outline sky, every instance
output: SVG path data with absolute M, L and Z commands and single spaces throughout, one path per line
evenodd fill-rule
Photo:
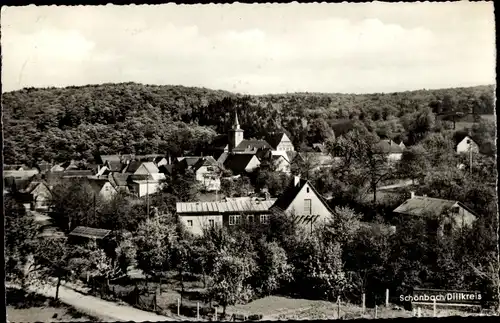
M 1 7 L 2 92 L 28 87 L 42 87 L 127 82 L 196 86 L 249 94 L 309 92 L 371 93 L 495 84 L 496 57 L 493 2 L 391 3 L 366 3 L 302 4 L 246 4 L 178 5 L 174 4 L 129 6 L 45 6 Z

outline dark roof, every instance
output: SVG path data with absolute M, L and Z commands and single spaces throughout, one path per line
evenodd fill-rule
M 129 173 L 133 173 L 141 166 L 143 162 L 139 161 L 132 160 L 123 171 Z
M 73 231 L 69 233 L 69 236 L 75 236 L 88 238 L 101 239 L 105 238 L 105 237 L 111 233 L 111 230 L 101 229 L 82 226 L 77 226 Z
M 169 164 L 165 165 L 163 165 L 159 167 L 159 171 L 162 173 L 167 174 L 172 174 L 172 173 L 174 166 L 175 165 Z
M 217 160 L 218 163 L 223 164 L 224 164 L 226 160 L 229 155 L 229 153 L 227 152 L 223 152 L 219 157 Z
M 121 172 L 124 168 L 125 165 L 120 161 L 109 161 L 105 163 L 107 164 L 106 165 L 110 171 L 115 172 Z
M 272 207 L 272 209 L 283 211 L 287 210 L 290 205 L 295 199 L 297 195 L 307 183 L 309 186 L 316 195 L 328 210 L 333 214 L 334 212 L 329 206 L 326 200 L 317 191 L 311 183 L 304 179 L 299 179 L 298 185 L 295 185 L 295 181 L 293 178 L 288 186 L 282 194 L 276 201 Z
M 279 132 L 281 133 L 273 133 L 269 135 L 266 139 L 266 140 L 270 145 L 275 150 L 283 138 L 284 132 Z
M 252 154 L 230 154 L 224 163 L 224 167 L 231 170 L 236 173 L 238 173 L 245 172 L 245 168 L 246 168 L 250 161 L 256 155 Z
M 272 148 L 267 141 L 263 140 L 242 140 L 242 141 L 238 146 L 233 149 L 233 151 L 242 151 L 240 152 L 247 151 L 257 151 L 258 149 L 267 148 Z
M 103 186 L 108 182 L 110 182 L 106 179 L 89 179 L 89 183 L 93 190 L 97 193 L 99 193 L 102 189 Z
M 110 173 L 110 174 L 108 177 L 111 183 L 115 188 L 118 186 L 127 186 L 128 184 L 128 179 L 130 176 L 130 174 L 125 174 L 113 172 L 114 173 Z
M 448 211 L 451 207 L 457 203 L 462 207 L 475 215 L 478 215 L 473 210 L 467 207 L 459 201 L 448 200 L 428 197 L 422 196 L 414 196 L 416 197 L 407 200 L 393 211 L 396 213 L 411 215 L 416 216 L 437 216 L 443 214 Z
M 121 159 L 120 155 L 101 155 L 99 156 L 103 164 L 104 163 L 108 161 L 118 161 L 118 163 Z
M 209 156 L 205 157 L 203 157 L 198 160 L 193 166 L 193 169 L 196 170 L 203 166 L 212 166 L 219 167 L 221 166 L 213 157 Z

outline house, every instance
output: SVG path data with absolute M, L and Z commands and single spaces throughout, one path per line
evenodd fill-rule
M 178 202 L 176 205 L 176 212 L 180 220 L 186 227 L 190 231 L 195 234 L 202 234 L 204 226 L 222 225 L 230 227 L 243 223 L 251 223 L 268 224 L 271 215 L 276 213 L 285 214 L 294 217 L 297 223 L 313 227 L 313 226 L 329 219 L 333 212 L 329 207 L 326 201 L 314 188 L 308 181 L 295 177 L 282 195 L 276 199 L 268 196 L 264 198 L 251 197 L 226 198 L 222 201 L 218 202 Z
M 158 192 L 162 185 L 164 180 L 166 179 L 165 174 L 161 173 L 160 171 L 153 162 L 143 162 L 134 160 L 129 162 L 128 166 L 124 169 L 124 173 L 129 173 L 128 181 L 129 191 L 134 194 L 140 197 Z
M 327 153 L 327 151 L 326 147 L 324 143 L 314 143 L 313 145 L 313 149 L 315 152 L 326 153 Z
M 275 154 L 269 149 L 262 149 L 257 152 L 256 155 L 260 162 L 262 167 L 270 167 L 275 170 L 279 172 L 290 173 L 290 163 L 288 159 L 288 155 L 285 153 L 284 155 L 280 154 Z
M 104 163 L 103 167 L 106 167 L 107 170 L 109 170 L 109 172 L 122 172 L 126 166 L 126 164 L 122 163 L 119 159 L 118 161 L 114 160 L 108 160 Z
M 27 179 L 31 178 L 36 175 L 39 174 L 39 170 L 35 168 L 29 169 L 31 168 L 18 167 L 20 168 L 12 170 L 6 169 L 4 167 L 3 176 L 4 178 L 11 177 L 17 179 Z
M 107 175 L 107 178 L 116 191 L 117 192 L 131 193 L 130 192 L 128 184 L 129 182 L 128 180 L 131 175 L 129 174 L 125 174 L 113 172 Z
M 478 216 L 474 211 L 462 203 L 458 201 L 441 199 L 424 196 L 416 196 L 412 191 L 411 197 L 393 211 L 396 214 L 402 216 L 423 217 L 431 222 L 434 222 L 437 227 L 435 228 L 442 232 L 448 232 L 454 228 L 459 228 L 472 225 Z
M 178 202 L 176 205 L 176 212 L 180 220 L 191 233 L 199 235 L 203 233 L 203 228 L 207 226 L 222 225 L 230 227 L 238 224 L 244 221 L 260 223 L 267 223 L 270 213 L 270 209 L 277 199 L 265 199 L 249 197 L 241 197 L 237 198 L 226 198 L 222 201 L 216 202 Z
M 455 148 L 457 153 L 470 153 L 468 152 L 477 153 L 479 152 L 479 146 L 469 135 L 463 134 L 458 134 L 454 137 L 456 146 Z
M 200 182 L 203 186 L 206 191 L 216 191 L 220 190 L 221 184 L 221 175 L 222 167 L 213 157 L 209 156 L 200 158 L 197 163 L 193 165 L 192 169 L 195 174 L 196 180 Z
M 89 183 L 91 187 L 96 195 L 106 200 L 110 200 L 117 192 L 116 188 L 112 185 L 110 181 L 106 179 L 89 179 Z
M 52 196 L 51 188 L 46 182 L 42 181 L 32 181 L 28 186 L 20 191 L 22 193 L 31 195 L 31 209 L 39 211 L 48 211 L 51 203 L 53 195 Z
M 5 170 L 12 171 L 22 171 L 26 169 L 29 169 L 26 165 L 22 164 L 18 164 L 16 165 L 4 165 L 3 168 L 4 172 Z
M 387 157 L 389 161 L 397 161 L 401 159 L 402 158 L 402 154 L 404 149 L 399 145 L 394 142 L 393 140 L 389 139 L 383 139 L 378 142 L 377 146 L 380 150 L 382 153 L 387 154 Z
M 176 159 L 177 161 L 176 165 L 175 163 L 175 168 L 177 169 L 188 170 L 192 168 L 199 160 L 203 158 L 202 156 L 185 156 L 183 157 L 179 157 Z
M 293 144 L 291 140 L 288 135 L 284 132 L 280 132 L 278 133 L 273 133 L 267 138 L 267 142 L 270 144 L 271 148 L 275 151 L 294 151 L 295 149 Z
M 107 162 L 121 162 L 121 160 L 122 160 L 120 155 L 100 155 L 98 159 L 98 162 L 99 160 L 101 164 L 105 164 Z
M 224 168 L 231 170 L 235 174 L 240 174 L 245 172 L 250 173 L 260 166 L 260 162 L 255 154 L 230 154 L 227 158 L 224 163 Z
M 91 241 L 95 241 L 98 247 L 104 250 L 108 257 L 112 258 L 116 255 L 115 252 L 117 246 L 116 242 L 112 238 L 112 230 L 82 226 L 78 226 L 68 234 L 68 243 L 76 245 L 81 245 L 86 244 Z
M 308 180 L 302 179 L 298 176 L 294 176 L 293 180 L 274 204 L 271 209 L 272 212 L 277 212 L 292 216 L 296 219 L 297 223 L 311 226 L 319 224 L 330 219 L 334 211 L 329 207 L 325 198 L 321 196 Z

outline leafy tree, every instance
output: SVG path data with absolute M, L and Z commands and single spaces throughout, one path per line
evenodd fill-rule
M 231 197 L 243 197 L 248 196 L 250 192 L 254 190 L 251 184 L 250 179 L 246 176 L 240 176 L 236 178 L 222 178 L 221 183 L 221 192 L 224 196 Z
M 327 221 L 322 229 L 322 238 L 331 241 L 336 242 L 343 245 L 351 241 L 356 234 L 360 227 L 360 222 L 362 215 L 357 213 L 353 210 L 347 207 L 342 207 L 335 209 L 332 215 L 332 218 Z
M 416 145 L 408 148 L 403 151 L 401 159 L 398 163 L 398 167 L 399 171 L 403 176 L 411 178 L 414 184 L 416 179 L 421 180 L 429 169 L 430 165 L 427 152 L 421 145 Z
M 275 242 L 267 242 L 264 240 L 260 240 L 258 244 L 257 253 L 257 261 L 258 268 L 252 279 L 252 284 L 257 294 L 268 295 L 277 290 L 281 287 L 283 283 L 287 283 L 291 281 L 292 277 L 293 268 L 288 262 L 288 258 L 284 249 Z
M 158 218 L 151 218 L 140 224 L 135 234 L 135 244 L 137 247 L 137 267 L 142 270 L 145 274 L 153 277 L 157 277 L 172 267 L 172 255 L 177 237 L 176 229 L 175 225 L 168 223 L 163 216 Z
M 223 308 L 223 315 L 225 315 L 227 306 L 239 303 L 245 303 L 251 300 L 253 293 L 249 280 L 252 276 L 254 269 L 253 259 L 247 259 L 225 249 L 218 253 L 210 280 L 208 291 L 211 298 L 217 301 Z
M 5 261 L 6 277 L 15 280 L 20 280 L 22 288 L 25 288 L 29 282 L 30 273 L 36 269 L 36 264 L 34 264 L 32 256 L 36 249 L 38 229 L 32 215 L 27 213 L 23 205 L 19 204 L 11 195 L 4 195 L 5 227 Z

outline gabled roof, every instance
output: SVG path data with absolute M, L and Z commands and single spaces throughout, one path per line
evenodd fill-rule
M 193 166 L 193 168 L 195 171 L 199 169 L 200 167 L 205 166 L 209 166 L 220 167 L 221 165 L 211 156 L 206 156 L 208 157 L 203 157 L 198 160 Z
M 179 162 L 181 162 L 185 163 L 185 166 L 190 167 L 191 167 L 197 163 L 200 158 L 203 158 L 200 156 L 184 156 L 186 157 L 181 157 L 177 158 Z
M 138 161 L 133 160 L 131 161 L 130 161 L 128 165 L 127 165 L 123 171 L 124 172 L 129 173 L 133 173 L 137 171 L 142 164 L 144 162 Z
M 106 179 L 89 179 L 89 183 L 92 188 L 96 193 L 100 193 L 104 185 L 110 181 Z
M 272 207 L 272 209 L 282 212 L 286 211 L 306 184 L 308 184 L 314 193 L 323 204 L 327 208 L 329 212 L 333 214 L 334 212 L 329 206 L 326 200 L 317 191 L 311 183 L 304 179 L 299 179 L 299 180 L 296 186 L 293 178 L 291 182 L 282 194 L 276 201 Z
M 454 143 L 455 143 L 455 147 L 467 137 L 468 137 L 475 143 L 477 142 L 476 138 L 474 138 L 466 132 L 460 131 L 455 133 L 453 137 Z
M 252 158 L 258 158 L 253 154 L 230 154 L 224 163 L 224 167 L 233 171 L 234 172 L 238 173 L 245 172 L 245 170 Z
M 219 157 L 217 160 L 217 162 L 223 165 L 225 162 L 229 155 L 229 153 L 227 152 L 223 152 Z
M 396 213 L 411 215 L 416 216 L 438 216 L 446 212 L 451 209 L 451 207 L 458 203 L 461 207 L 477 216 L 476 212 L 466 206 L 458 201 L 448 200 L 428 197 L 422 196 L 416 196 L 412 198 L 407 200 L 393 211 Z
M 111 172 L 120 172 L 124 169 L 125 165 L 120 161 L 107 161 L 105 164 Z
M 98 239 L 102 239 L 104 238 L 111 233 L 111 230 L 87 227 L 83 226 L 77 226 L 73 231 L 69 233 L 69 236 L 73 236 L 89 238 Z
M 108 161 L 118 162 L 121 161 L 121 156 L 119 155 L 100 155 L 100 160 L 101 158 L 102 163 L 104 163 Z
M 267 141 L 263 140 L 258 140 L 252 139 L 254 140 L 242 140 L 242 141 L 238 146 L 233 149 L 233 151 L 237 152 L 250 151 L 257 151 L 258 149 L 267 148 L 272 148 Z
M 113 172 L 114 173 L 110 173 L 108 177 L 111 183 L 115 188 L 118 187 L 126 187 L 128 184 L 128 179 L 130 176 L 130 174 L 125 174 Z
M 266 139 L 266 140 L 273 149 L 276 149 L 277 147 L 281 142 L 285 134 L 284 132 L 280 132 L 278 133 L 273 133 L 269 135 Z
M 33 181 L 22 191 L 25 193 L 31 193 L 40 185 L 42 185 L 46 187 L 46 189 L 50 191 L 50 189 L 48 185 L 43 181 Z
M 316 151 L 324 153 L 326 152 L 326 146 L 322 143 L 314 143 L 313 145 L 313 149 Z
M 152 162 L 142 162 L 143 165 L 150 174 L 154 174 L 159 173 L 158 167 Z
M 295 151 L 286 151 L 286 154 L 288 158 L 288 160 L 290 163 L 294 160 L 298 153 Z

